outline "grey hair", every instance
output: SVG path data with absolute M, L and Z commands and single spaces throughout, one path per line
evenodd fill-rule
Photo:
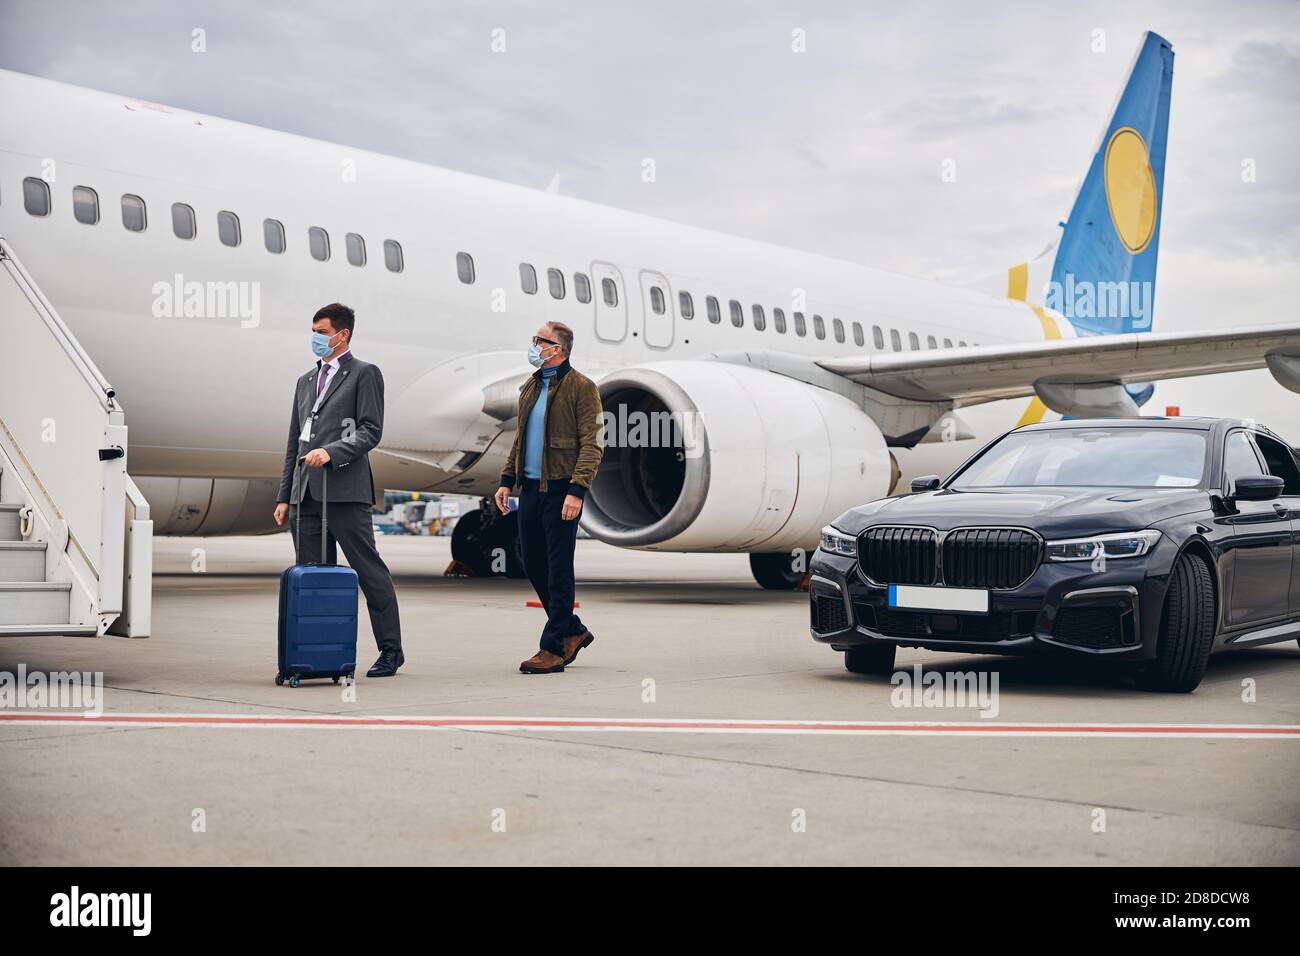
M 558 321 L 548 322 L 548 324 L 552 331 L 553 335 L 565 353 L 566 357 L 571 355 L 574 337 L 573 330 L 567 325 Z

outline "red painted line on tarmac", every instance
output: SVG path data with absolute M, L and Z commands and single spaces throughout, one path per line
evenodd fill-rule
M 170 727 L 333 728 L 610 731 L 724 733 L 906 735 L 1063 736 L 1281 738 L 1300 739 L 1300 725 L 1028 723 L 1000 723 L 978 719 L 962 722 L 901 722 L 778 720 L 491 717 L 457 716 L 419 716 L 241 715 L 152 713 L 87 715 L 79 712 L 28 712 L 0 713 L 0 724 L 65 724 Z

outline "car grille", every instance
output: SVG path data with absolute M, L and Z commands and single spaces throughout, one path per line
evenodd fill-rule
M 1112 606 L 1065 606 L 1058 611 L 1052 636 L 1063 643 L 1094 648 L 1116 647 L 1135 644 L 1137 637 L 1132 614 L 1121 608 Z
M 925 612 L 902 611 L 885 608 L 874 608 L 874 629 L 884 636 L 896 638 L 931 638 L 944 640 L 985 641 L 999 641 L 1026 636 L 1032 632 L 1036 615 L 1035 611 L 996 612 L 985 615 L 954 615 Z M 865 617 L 863 605 L 855 605 L 860 621 Z
M 884 526 L 867 529 L 858 539 L 859 567 L 869 579 L 881 584 L 927 585 L 940 584 L 952 587 L 1007 589 L 1019 587 L 1036 571 L 1041 561 L 1042 541 L 1035 533 L 1020 529 L 995 528 L 959 529 L 946 533 L 942 540 L 942 575 L 939 568 L 940 540 L 935 531 L 925 528 Z
M 842 598 L 814 594 L 810 600 L 811 626 L 813 630 L 819 633 L 832 633 L 846 629 L 849 625 L 848 615 Z
M 947 586 L 1001 589 L 1016 588 L 1025 582 L 1038 568 L 1041 558 L 1041 539 L 1031 532 L 1018 529 L 958 529 L 947 534 L 943 541 L 943 580 Z
M 917 585 L 930 585 L 935 583 L 937 570 L 937 534 L 931 529 L 902 527 L 878 527 L 869 529 L 862 534 L 858 542 L 859 564 L 864 574 L 875 582 Z

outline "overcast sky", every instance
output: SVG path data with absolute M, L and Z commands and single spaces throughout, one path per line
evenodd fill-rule
M 1063 217 L 1143 31 L 1152 28 L 1172 41 L 1176 55 L 1156 316 L 1157 329 L 1293 321 L 1300 284 L 1300 2 L 1006 3 L 561 2 L 218 2 L 1 0 L 0 63 L 3 67 L 542 188 L 558 173 L 563 194 L 917 275 L 960 282 L 1005 268 L 1041 250 Z M 642 182 L 643 159 L 655 159 L 657 182 Z M 791 51 L 794 30 L 806 31 L 806 53 Z M 945 159 L 955 160 L 957 182 L 940 180 Z M 205 31 L 206 53 L 191 52 L 195 28 Z M 1245 159 L 1254 160 L 1257 181 L 1241 181 Z M 505 52 L 492 52 L 495 30 L 504 31 Z M 1093 51 L 1097 30 L 1104 31 L 1105 52 Z

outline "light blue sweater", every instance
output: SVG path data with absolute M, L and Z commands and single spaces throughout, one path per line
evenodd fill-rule
M 556 372 L 556 367 L 542 369 L 541 390 L 531 411 L 526 428 L 524 447 L 524 478 L 540 479 L 546 408 L 550 384 Z

